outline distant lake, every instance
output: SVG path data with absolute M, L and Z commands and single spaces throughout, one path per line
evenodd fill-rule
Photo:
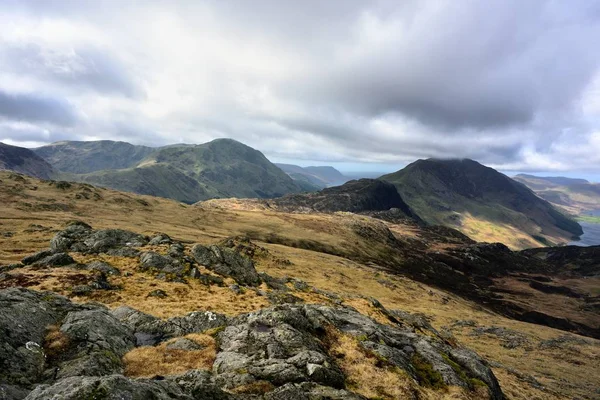
M 570 245 L 585 246 L 600 245 L 600 224 L 588 222 L 579 222 L 583 229 L 584 233 L 581 237 L 581 240 L 569 242 Z M 600 210 L 596 210 L 594 211 L 588 212 L 585 214 L 595 216 L 600 216 Z

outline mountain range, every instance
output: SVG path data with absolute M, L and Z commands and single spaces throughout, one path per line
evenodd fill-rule
M 282 209 L 321 212 L 345 211 L 363 213 L 377 212 L 380 218 L 412 218 L 420 223 L 453 227 L 477 241 L 502 242 L 513 248 L 523 248 L 565 243 L 583 234 L 579 224 L 536 195 L 524 185 L 472 160 L 419 160 L 394 173 L 382 176 L 379 180 L 363 179 L 336 186 L 347 179 L 332 167 L 302 167 L 286 164 L 273 165 L 261 152 L 232 139 L 219 139 L 200 145 L 180 144 L 156 148 L 109 141 L 85 142 L 59 142 L 31 150 L 3 145 L 1 161 L 6 168 L 41 178 L 82 182 L 130 192 L 174 199 L 189 204 L 216 198 L 246 198 L 273 199 L 270 204 Z M 397 210 L 392 213 L 384 212 L 390 208 Z M 574 185 L 590 185 L 575 181 Z
M 218 139 L 208 143 L 197 145 L 175 145 L 156 148 L 134 145 L 123 142 L 105 141 L 83 142 L 60 142 L 34 149 L 35 154 L 43 158 L 55 168 L 54 178 L 72 181 L 84 182 L 131 192 L 175 199 L 187 203 L 191 203 L 212 198 L 233 197 L 249 197 L 270 198 L 305 190 L 266 159 L 262 153 L 239 142 L 229 139 Z
M 562 177 L 540 177 L 532 175 L 520 174 L 513 178 L 513 179 L 526 185 L 540 197 L 550 202 L 556 206 L 569 212 L 577 215 L 584 214 L 589 211 L 600 210 L 600 183 L 592 183 L 584 179 L 577 179 Z

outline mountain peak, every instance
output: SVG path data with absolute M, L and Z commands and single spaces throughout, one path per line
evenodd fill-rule
M 515 247 L 529 247 L 543 245 L 558 238 L 566 243 L 582 233 L 580 225 L 564 215 L 547 202 L 539 198 L 528 188 L 497 171 L 470 159 L 428 159 L 415 161 L 399 171 L 379 178 L 394 183 L 402 197 L 415 212 L 429 223 L 447 225 L 456 227 L 480 240 L 504 241 L 510 243 Z M 514 231 L 528 232 L 517 240 Z M 497 235 L 492 227 L 502 227 L 503 233 Z

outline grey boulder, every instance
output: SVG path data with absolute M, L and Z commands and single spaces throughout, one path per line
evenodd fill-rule
M 238 284 L 246 286 L 259 286 L 261 283 L 261 279 L 257 272 L 251 259 L 229 248 L 214 245 L 207 247 L 197 243 L 192 249 L 192 254 L 196 262 L 215 272 L 220 275 L 233 278 Z

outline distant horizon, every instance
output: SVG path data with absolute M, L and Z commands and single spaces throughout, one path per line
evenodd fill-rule
M 347 177 L 354 178 L 366 177 L 367 178 L 374 178 L 401 170 L 409 164 L 420 159 L 435 158 L 431 157 L 417 158 L 412 161 L 386 164 L 376 163 L 354 163 L 331 161 L 323 161 L 291 159 L 284 159 L 275 157 L 271 157 L 259 148 L 252 147 L 265 155 L 272 163 L 289 164 L 299 166 L 304 168 L 308 167 L 331 166 Z M 512 178 L 519 174 L 527 174 L 542 177 L 563 177 L 577 179 L 585 179 L 592 183 L 600 183 L 600 173 L 592 173 L 584 171 L 536 171 L 506 170 L 498 169 L 484 163 L 476 159 L 472 159 L 484 165 L 489 166 Z M 66 140 L 49 143 L 41 143 L 34 146 L 18 146 L 31 149 L 63 142 L 98 142 L 102 141 L 119 142 L 138 145 L 124 140 L 98 139 L 96 140 Z M 175 143 L 151 146 L 149 145 L 141 145 L 149 147 L 156 148 L 177 145 L 198 145 L 220 139 L 231 139 L 246 145 L 251 146 L 237 139 L 229 138 L 217 138 L 201 143 Z M 15 145 L 6 140 L 0 140 L 0 142 L 11 145 Z M 445 159 L 465 159 L 465 157 L 449 157 Z

